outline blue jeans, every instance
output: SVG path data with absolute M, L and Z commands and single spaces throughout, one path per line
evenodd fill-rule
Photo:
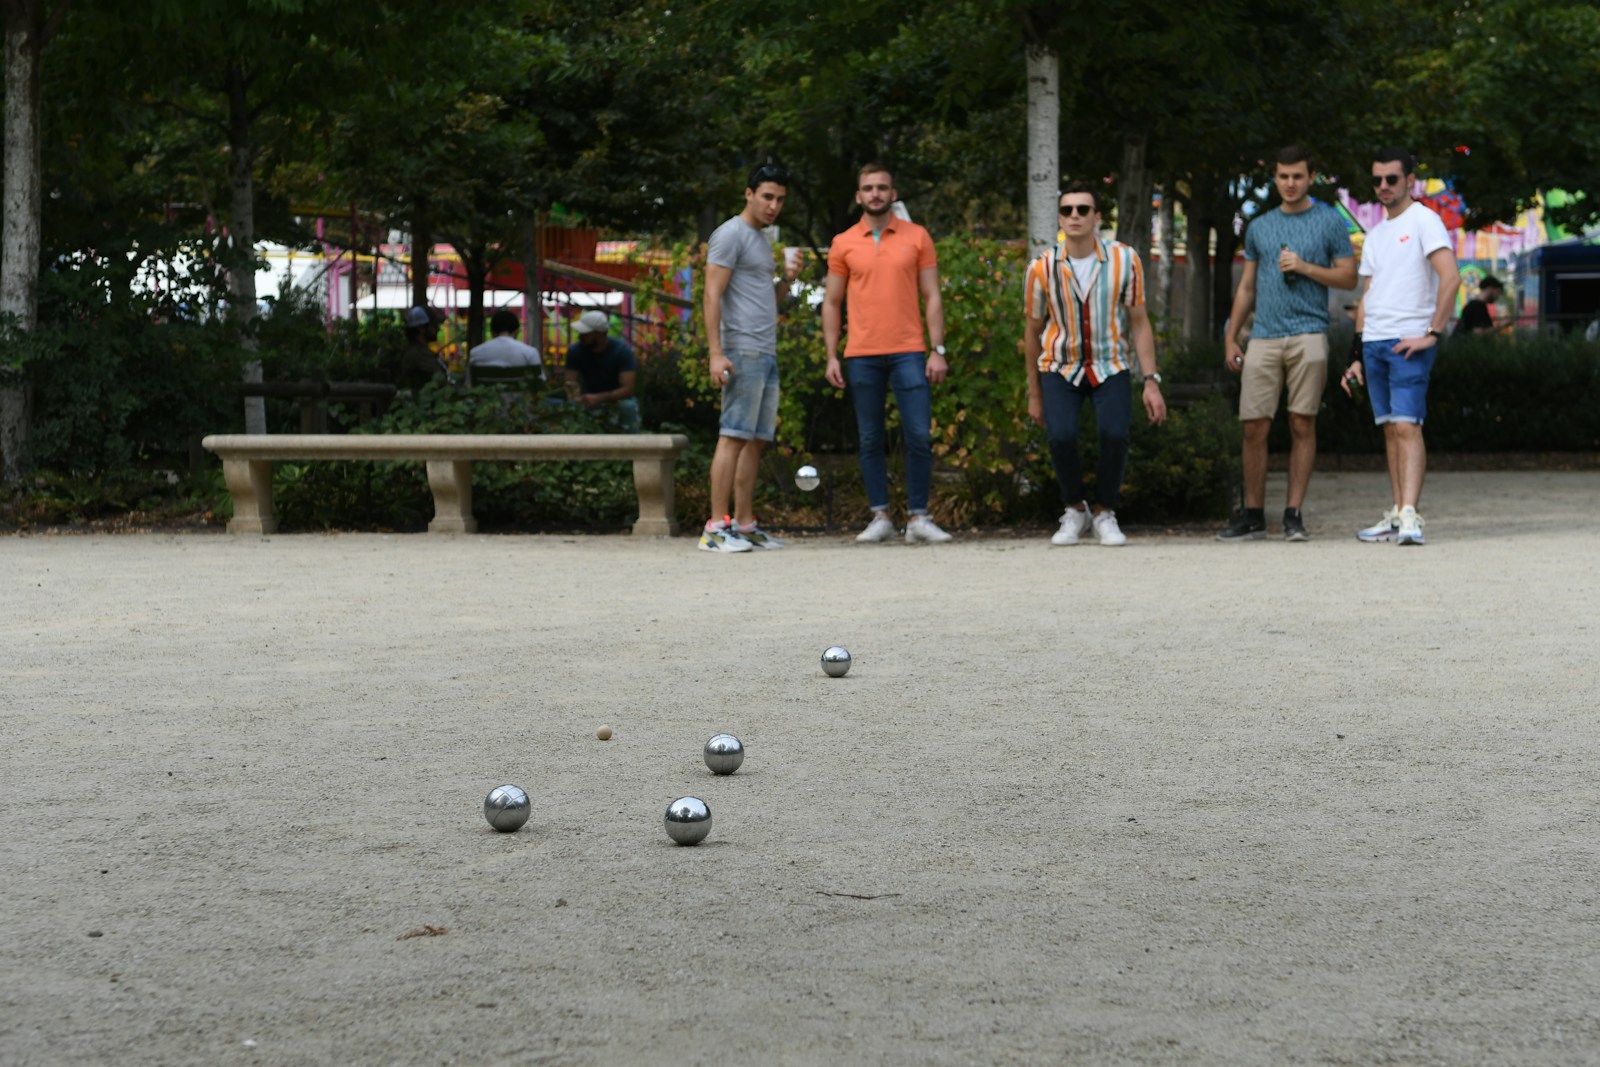
M 888 473 L 885 450 L 887 394 L 892 387 L 897 403 L 905 449 L 905 473 L 908 510 L 911 515 L 927 514 L 932 475 L 931 422 L 931 391 L 926 376 L 925 352 L 916 352 L 848 357 L 842 360 L 846 379 L 850 387 L 860 441 L 859 462 L 870 506 L 875 511 L 885 511 L 889 508 Z
M 1438 344 L 1407 357 L 1394 351 L 1397 339 L 1363 342 L 1363 362 L 1366 385 L 1376 424 L 1399 422 L 1423 424 L 1426 412 L 1426 396 L 1433 366 L 1438 353 Z
M 1101 382 L 1098 387 L 1074 385 L 1057 373 L 1041 374 L 1041 392 L 1050 454 L 1064 503 L 1071 507 L 1084 499 L 1082 469 L 1078 441 L 1080 412 L 1085 397 L 1092 398 L 1098 431 L 1099 451 L 1096 472 L 1096 504 L 1107 509 L 1116 509 L 1128 455 L 1132 410 L 1131 376 L 1126 372 L 1120 372 Z

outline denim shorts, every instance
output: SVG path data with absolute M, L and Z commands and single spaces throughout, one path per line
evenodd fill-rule
M 779 377 L 775 353 L 727 352 L 727 357 L 732 364 L 732 379 L 722 388 L 720 435 L 737 439 L 771 441 L 775 439 L 779 396 Z
M 1376 424 L 1399 422 L 1422 425 L 1426 410 L 1426 395 L 1432 370 L 1438 351 L 1438 344 L 1413 354 L 1408 358 L 1395 351 L 1396 339 L 1363 342 L 1362 350 L 1365 380 Z

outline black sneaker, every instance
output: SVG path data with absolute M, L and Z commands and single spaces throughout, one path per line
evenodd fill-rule
M 1255 539 L 1265 539 L 1266 529 L 1264 519 L 1253 518 L 1242 512 L 1235 514 L 1228 524 L 1216 535 L 1216 539 L 1223 541 L 1231 541 Z
M 1310 540 L 1309 534 L 1300 515 L 1296 512 L 1286 510 L 1283 520 L 1283 524 L 1285 540 L 1291 542 L 1298 542 Z

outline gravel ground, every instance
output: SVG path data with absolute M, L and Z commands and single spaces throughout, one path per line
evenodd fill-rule
M 0 841 L 0 1060 L 7 1064 L 1567 1064 L 1600 1062 L 1600 723 L 1596 723 L 1600 472 L 1437 474 L 1428 485 L 1426 547 L 1362 546 L 1350 536 L 1386 504 L 1382 475 L 1318 475 L 1307 510 L 1313 542 L 1232 544 L 1148 532 L 1120 551 L 987 536 L 935 547 L 855 546 L 846 535 L 797 538 L 786 551 L 726 559 L 695 551 L 689 538 L 156 535 L 0 538 L 0 736 L 5 737 Z M 687 793 L 709 802 L 715 826 L 702 846 L 675 847 L 660 826 L 666 802 Z M 482 797 L 503 781 L 529 790 L 535 815 L 519 833 L 495 834 L 481 816 Z M 713 778 L 698 752 L 718 730 L 738 733 L 750 752 L 738 775 Z M 824 677 L 816 657 L 835 642 L 856 655 L 845 679 Z

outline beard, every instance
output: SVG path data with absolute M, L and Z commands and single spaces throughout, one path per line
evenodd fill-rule
M 892 211 L 893 201 L 885 201 L 881 208 L 875 211 L 867 204 L 862 205 L 864 214 L 873 218 L 881 218 L 887 215 Z

